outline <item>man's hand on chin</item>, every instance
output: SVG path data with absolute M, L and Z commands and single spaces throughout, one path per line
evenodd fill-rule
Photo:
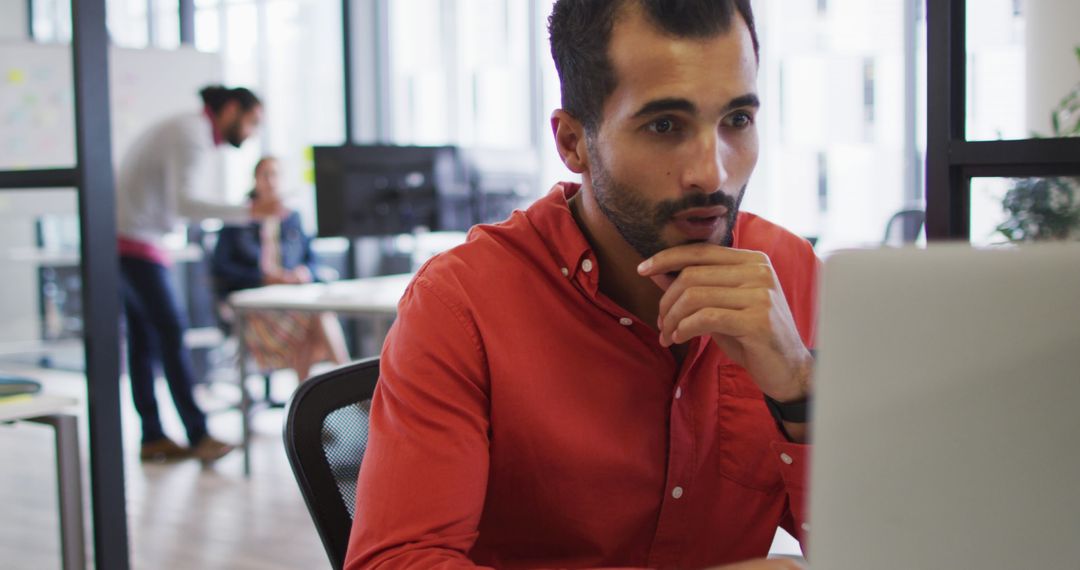
M 762 252 L 735 249 L 707 243 L 696 243 L 669 248 L 644 261 L 638 268 L 639 275 L 651 278 L 664 292 L 659 309 L 660 343 L 664 346 L 686 342 L 697 336 L 708 334 L 732 360 L 745 368 L 765 394 L 780 402 L 796 401 L 809 396 L 813 357 L 801 340 L 784 294 L 768 256 Z

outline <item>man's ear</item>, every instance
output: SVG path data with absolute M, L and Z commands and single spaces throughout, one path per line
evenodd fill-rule
M 584 126 L 574 117 L 563 109 L 556 109 L 551 116 L 551 125 L 557 149 L 563 162 L 570 171 L 581 174 L 588 170 L 588 156 Z

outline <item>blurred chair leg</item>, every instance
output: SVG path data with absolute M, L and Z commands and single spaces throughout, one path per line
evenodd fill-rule
M 267 406 L 273 408 L 285 408 L 285 403 L 280 401 L 274 400 L 272 394 L 272 372 L 264 372 L 264 400 Z

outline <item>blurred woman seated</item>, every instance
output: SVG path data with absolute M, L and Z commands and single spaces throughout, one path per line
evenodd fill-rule
M 223 298 L 234 291 L 274 284 L 300 284 L 314 282 L 316 274 L 310 239 L 303 231 L 299 215 L 294 211 L 287 211 L 283 218 L 273 218 L 243 226 L 226 226 L 220 232 L 211 263 L 217 293 Z M 245 324 L 245 344 L 262 370 L 294 369 L 300 381 L 306 380 L 313 364 L 326 360 L 339 364 L 345 364 L 349 359 L 340 324 L 334 314 L 329 312 L 317 313 L 297 311 L 264 311 L 247 314 Z M 255 202 L 279 200 L 279 163 L 274 157 L 264 157 L 255 166 L 255 186 L 249 197 Z

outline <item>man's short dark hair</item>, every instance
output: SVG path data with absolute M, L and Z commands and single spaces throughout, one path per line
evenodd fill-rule
M 229 88 L 219 85 L 209 85 L 200 90 L 200 95 L 205 106 L 215 113 L 219 113 L 228 103 L 233 101 L 237 102 L 243 111 L 249 111 L 256 107 L 261 106 L 261 101 L 253 92 L 243 87 Z
M 759 47 L 750 0 L 557 0 L 548 21 L 552 55 L 560 78 L 563 109 L 582 122 L 588 134 L 595 134 L 600 125 L 603 103 L 616 87 L 616 78 L 608 52 L 614 22 L 623 6 L 633 1 L 642 8 L 648 19 L 662 30 L 677 37 L 688 38 L 709 38 L 725 33 L 731 28 L 734 16 L 737 12 L 748 25 L 756 57 Z

